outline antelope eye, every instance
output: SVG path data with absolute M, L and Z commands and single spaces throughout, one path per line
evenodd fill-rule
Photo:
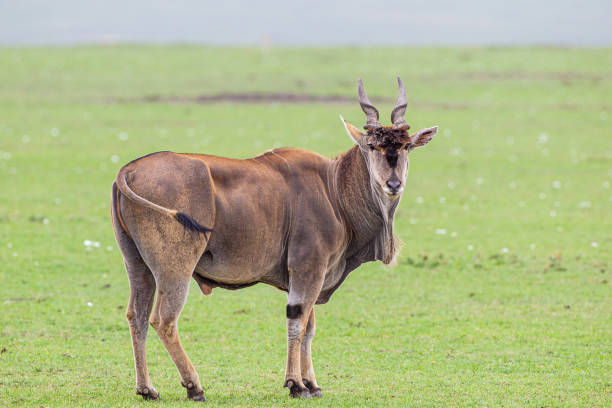
M 367 146 L 371 149 L 369 150 L 375 150 L 375 146 L 373 144 L 369 143 L 368 144 Z

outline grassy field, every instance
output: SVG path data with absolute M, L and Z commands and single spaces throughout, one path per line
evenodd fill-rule
M 318 332 L 313 345 L 314 365 L 325 397 L 310 401 L 293 401 L 282 387 L 286 354 L 284 294 L 263 284 L 240 291 L 215 290 L 210 298 L 202 296 L 194 282 L 180 321 L 181 339 L 202 380 L 209 406 L 599 406 L 612 406 L 612 143 L 612 53 L 610 49 L 500 48 L 464 49 L 244 49 L 194 47 L 103 46 L 99 47 L 0 49 L 0 406 L 190 406 L 171 360 L 153 331 L 149 332 L 148 359 L 152 380 L 164 400 L 149 404 L 136 397 L 131 345 L 125 312 L 129 288 L 109 218 L 110 188 L 118 169 L 129 160 L 153 151 L 168 150 L 246 157 L 277 146 L 305 147 L 330 157 L 351 147 L 337 114 L 360 126 L 365 121 L 357 102 L 328 104 L 196 104 L 187 98 L 224 92 L 276 92 L 355 97 L 357 77 L 363 77 L 370 98 L 396 98 L 395 76 L 400 74 L 408 90 L 407 120 L 414 130 L 439 124 L 440 134 L 425 148 L 411 153 L 411 173 L 394 225 L 405 245 L 395 270 L 368 263 L 353 273 L 327 305 L 317 307 Z M 382 120 L 388 121 L 393 102 L 379 102 Z M 151 101 L 170 97 L 186 99 L 180 103 Z

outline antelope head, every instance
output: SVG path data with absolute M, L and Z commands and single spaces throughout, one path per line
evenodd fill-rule
M 398 199 L 404 190 L 405 182 L 409 166 L 408 153 L 414 149 L 425 145 L 431 140 L 438 130 L 437 126 L 421 130 L 411 135 L 408 131 L 410 127 L 406 122 L 404 116 L 407 104 L 406 92 L 401 80 L 398 76 L 398 84 L 399 88 L 397 103 L 391 114 L 391 126 L 382 126 L 379 122 L 379 112 L 370 101 L 365 92 L 362 82 L 359 78 L 358 87 L 359 103 L 366 116 L 365 133 L 341 118 L 349 135 L 359 147 L 364 158 L 369 172 L 370 182 L 376 194 L 380 197 L 385 197 L 392 200 Z

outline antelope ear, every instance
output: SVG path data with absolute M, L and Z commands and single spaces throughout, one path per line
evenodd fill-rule
M 412 148 L 420 147 L 426 145 L 434 137 L 438 130 L 438 126 L 434 126 L 434 127 L 423 129 L 411 136 L 411 142 Z
M 347 133 L 356 144 L 360 144 L 362 138 L 367 135 L 363 133 L 360 130 L 344 120 L 342 116 L 340 114 L 340 118 L 343 123 L 344 126 Z

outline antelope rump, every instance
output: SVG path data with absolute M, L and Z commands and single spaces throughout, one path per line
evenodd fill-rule
M 287 363 L 284 385 L 293 397 L 318 397 L 323 394 L 316 380 L 311 357 L 311 348 L 316 326 L 313 305 L 326 303 L 349 274 L 363 263 L 378 260 L 389 265 L 397 254 L 398 244 L 393 232 L 393 217 L 405 186 L 409 151 L 430 142 L 438 127 L 426 128 L 411 135 L 405 119 L 406 97 L 404 86 L 398 77 L 399 97 L 391 115 L 391 127 L 379 124 L 379 113 L 366 96 L 361 79 L 358 86 L 359 102 L 366 115 L 365 133 L 341 119 L 355 146 L 336 158 L 329 159 L 309 151 L 290 148 L 274 149 L 251 159 L 241 160 L 208 155 L 165 152 L 153 153 L 130 162 L 120 170 L 112 187 L 111 215 L 115 236 L 122 253 L 130 285 L 130 297 L 126 315 L 129 323 L 134 353 L 137 393 L 147 400 L 160 398 L 148 374 L 145 356 L 147 329 L 150 322 L 176 365 L 189 398 L 200 402 L 206 400 L 198 375 L 180 343 L 177 322 L 187 296 L 190 280 L 194 279 L 206 296 L 213 288 L 238 289 L 265 282 L 287 292 Z

